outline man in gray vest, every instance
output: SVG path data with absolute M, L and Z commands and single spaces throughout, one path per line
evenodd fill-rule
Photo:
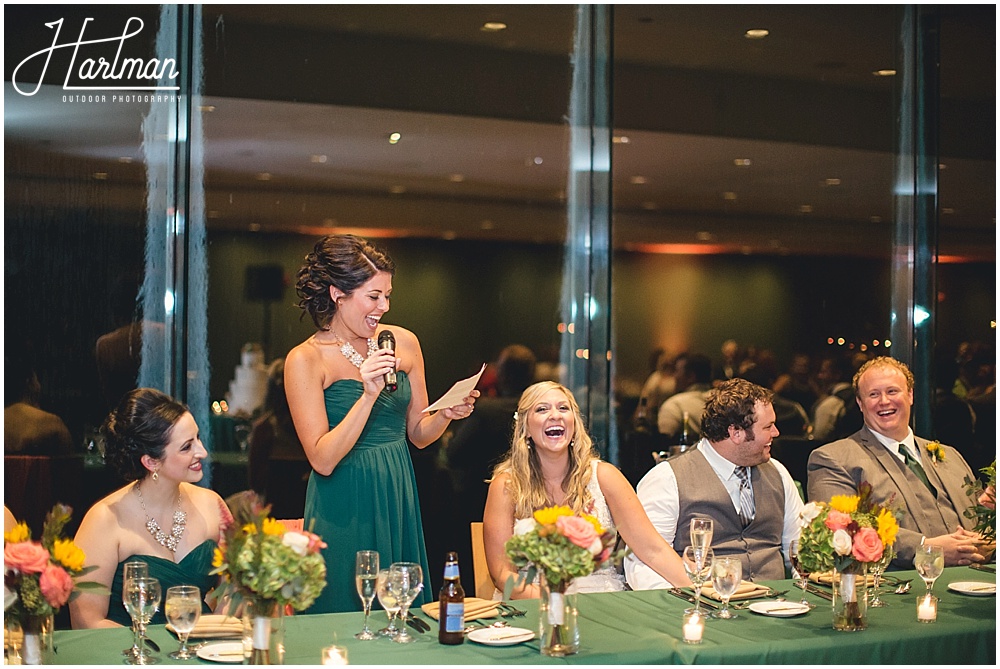
M 963 488 L 965 478 L 974 479 L 971 469 L 957 450 L 914 436 L 909 424 L 913 397 L 914 377 L 906 364 L 888 357 L 878 357 L 864 364 L 854 376 L 853 386 L 865 423 L 861 430 L 848 437 L 814 450 L 808 460 L 808 499 L 827 502 L 834 495 L 854 495 L 864 480 L 873 486 L 872 501 L 900 507 L 903 513 L 897 515 L 900 527 L 895 546 L 897 554 L 893 564 L 905 568 L 912 568 L 915 547 L 925 542 L 942 546 L 947 566 L 984 562 L 982 536 L 970 531 L 976 522 L 963 515 L 972 502 Z
M 710 393 L 702 417 L 702 438 L 696 447 L 654 467 L 639 483 L 637 493 L 646 513 L 660 534 L 680 554 L 690 543 L 690 519 L 697 517 L 713 518 L 714 529 L 712 545 L 716 556 L 732 555 L 741 558 L 744 580 L 775 580 L 784 578 L 789 543 L 799 536 L 799 512 L 804 506 L 794 482 L 784 466 L 770 458 L 770 444 L 777 435 L 771 391 L 737 377 L 723 383 Z M 625 560 L 626 577 L 633 590 L 667 588 L 672 586 L 631 553 Z

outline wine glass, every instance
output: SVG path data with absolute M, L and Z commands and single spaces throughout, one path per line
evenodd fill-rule
M 248 459 L 247 453 L 249 445 L 250 436 L 252 431 L 252 426 L 244 423 L 239 423 L 233 428 L 235 437 L 240 451 L 240 457 L 242 461 Z
M 685 571 L 692 583 L 694 595 L 694 607 L 685 609 L 685 613 L 697 613 L 701 616 L 700 607 L 701 589 L 706 580 L 711 577 L 714 560 L 714 553 L 711 548 L 697 549 L 692 546 L 687 546 L 683 552 L 682 561 Z
M 933 585 L 938 577 L 943 573 L 944 565 L 944 558 L 942 548 L 925 543 L 917 547 L 914 559 L 914 565 L 920 576 L 924 580 L 928 595 L 932 594 Z
M 800 539 L 795 539 L 790 542 L 789 547 L 789 560 L 795 572 L 798 587 L 802 590 L 802 598 L 799 603 L 811 609 L 815 606 L 807 600 L 805 596 L 809 577 L 809 573 L 802 565 L 800 555 Z
M 422 569 L 419 564 L 408 562 L 399 562 L 391 565 L 387 584 L 388 589 L 395 595 L 399 605 L 399 619 L 404 623 L 410 605 L 419 594 L 423 587 L 422 578 Z M 414 641 L 413 637 L 409 635 L 405 626 L 401 626 L 393 641 L 399 643 L 409 643 Z
M 363 550 L 356 553 L 356 585 L 358 594 L 362 601 L 364 609 L 364 625 L 363 630 L 354 636 L 360 640 L 371 640 L 376 638 L 376 634 L 371 631 L 368 624 L 372 603 L 376 595 L 377 579 L 379 568 L 379 555 L 377 551 L 371 550 Z
M 731 597 L 736 591 L 742 580 L 742 564 L 738 557 L 720 557 L 715 559 L 712 569 L 712 585 L 716 592 L 722 597 L 723 605 L 722 609 L 712 613 L 712 617 L 723 619 L 731 619 L 739 616 L 729 610 L 729 602 Z
M 379 636 L 393 637 L 398 634 L 398 630 L 395 625 L 396 616 L 399 610 L 398 602 L 393 594 L 390 590 L 387 585 L 389 573 L 389 568 L 379 570 L 376 581 L 377 595 L 380 604 L 386 612 L 388 617 L 388 626 L 377 631 Z
M 189 635 L 196 625 L 201 615 L 201 594 L 198 587 L 186 585 L 168 587 L 164 603 L 164 610 L 166 618 L 177 634 L 180 641 L 180 646 L 178 650 L 169 654 L 169 658 L 185 660 L 195 658 L 187 644 Z
M 138 647 L 142 648 L 145 641 L 146 627 L 159 607 L 162 595 L 160 583 L 158 579 L 147 577 L 132 578 L 124 587 L 127 608 L 135 626 L 138 630 Z M 126 657 L 126 664 L 157 664 L 160 660 L 147 654 L 140 654 L 135 656 Z
M 123 605 L 129 612 L 129 604 L 127 595 L 126 584 L 134 578 L 141 577 L 148 577 L 148 564 L 140 560 L 128 561 L 123 565 L 122 592 Z M 142 654 L 147 654 L 150 652 L 141 646 L 137 628 L 133 620 L 132 630 L 134 637 L 133 645 L 129 648 L 121 650 L 123 655 L 129 657 L 136 657 Z
M 707 548 L 711 546 L 714 525 L 712 518 L 692 518 L 690 522 L 690 544 L 697 549 Z
M 892 546 L 885 545 L 881 559 L 872 563 L 871 569 L 874 576 L 873 580 L 872 595 L 867 606 L 876 608 L 889 606 L 888 604 L 880 598 L 881 592 L 882 576 L 890 563 L 895 556 L 895 552 Z

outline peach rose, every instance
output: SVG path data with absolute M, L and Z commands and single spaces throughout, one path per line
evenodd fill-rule
M 855 534 L 852 550 L 853 556 L 858 560 L 864 562 L 873 562 L 881 559 L 883 551 L 883 544 L 876 530 L 868 527 L 863 527 Z
M 844 530 L 852 520 L 849 514 L 831 509 L 823 523 L 831 530 L 835 532 L 838 530 Z
M 39 579 L 39 587 L 47 602 L 54 608 L 62 607 L 67 602 L 74 587 L 73 580 L 63 567 L 49 564 L 42 572 Z
M 575 545 L 581 548 L 589 550 L 594 541 L 598 538 L 595 530 L 592 524 L 586 520 L 582 518 L 574 516 L 561 516 L 556 519 L 556 525 L 559 531 L 571 542 Z
M 21 542 L 4 545 L 4 562 L 6 567 L 25 573 L 41 573 L 49 563 L 49 553 L 38 542 Z

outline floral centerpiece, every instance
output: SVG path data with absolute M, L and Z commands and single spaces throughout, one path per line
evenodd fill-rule
M 868 482 L 862 482 L 857 495 L 837 495 L 832 497 L 829 503 L 813 502 L 806 504 L 800 515 L 799 560 L 804 570 L 811 574 L 834 571 L 834 629 L 858 630 L 867 627 L 867 614 L 865 603 L 866 567 L 883 559 L 883 552 L 891 550 L 900 529 L 895 515 L 888 505 L 874 503 L 871 498 L 872 488 Z
M 987 478 L 987 485 L 985 490 L 981 481 L 977 479 L 973 480 L 966 476 L 965 483 L 966 494 L 974 500 L 972 507 L 965 510 L 964 515 L 968 518 L 976 520 L 974 530 L 982 535 L 983 539 L 992 544 L 996 542 L 996 461 L 980 470 Z
M 71 539 L 63 538 L 62 533 L 71 518 L 72 508 L 58 503 L 46 516 L 40 541 L 33 541 L 29 527 L 23 521 L 4 534 L 5 612 L 20 620 L 24 636 L 22 660 L 30 664 L 40 663 L 44 644 L 41 638 L 44 631 L 51 631 L 51 617 L 83 590 L 107 591 L 102 585 L 94 582 L 75 580 L 94 570 L 96 566 L 85 567 L 86 555 Z
M 319 536 L 307 531 L 287 529 L 285 525 L 269 516 L 270 507 L 254 504 L 250 521 L 242 524 L 234 522 L 225 531 L 222 542 L 215 552 L 212 573 L 221 575 L 223 579 L 219 594 L 220 598 L 228 598 L 233 605 L 246 604 L 253 621 L 253 649 L 250 662 L 269 664 L 269 654 L 272 617 L 280 616 L 287 610 L 301 611 L 309 607 L 326 586 L 326 565 L 320 550 L 326 546 Z
M 505 599 L 516 585 L 527 582 L 533 582 L 537 573 L 541 589 L 540 606 L 541 652 L 546 655 L 561 656 L 575 653 L 579 646 L 574 595 L 567 595 L 567 590 L 574 578 L 590 575 L 612 558 L 612 548 L 617 534 L 612 530 L 606 530 L 596 518 L 587 514 L 575 514 L 568 506 L 554 506 L 536 511 L 531 518 L 522 519 L 515 523 L 513 536 L 506 542 L 505 552 L 519 572 L 519 579 L 509 579 L 505 587 Z

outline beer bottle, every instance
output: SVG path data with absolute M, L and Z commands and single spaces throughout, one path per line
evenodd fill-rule
M 690 421 L 690 416 L 688 411 L 684 411 L 683 416 L 682 431 L 679 439 L 679 443 L 681 452 L 688 450 L 692 446 L 694 441 Z
M 452 551 L 447 553 L 444 571 L 444 582 L 439 595 L 439 643 L 449 645 L 455 645 L 464 643 L 464 602 L 465 594 L 460 581 L 459 567 L 457 553 Z

